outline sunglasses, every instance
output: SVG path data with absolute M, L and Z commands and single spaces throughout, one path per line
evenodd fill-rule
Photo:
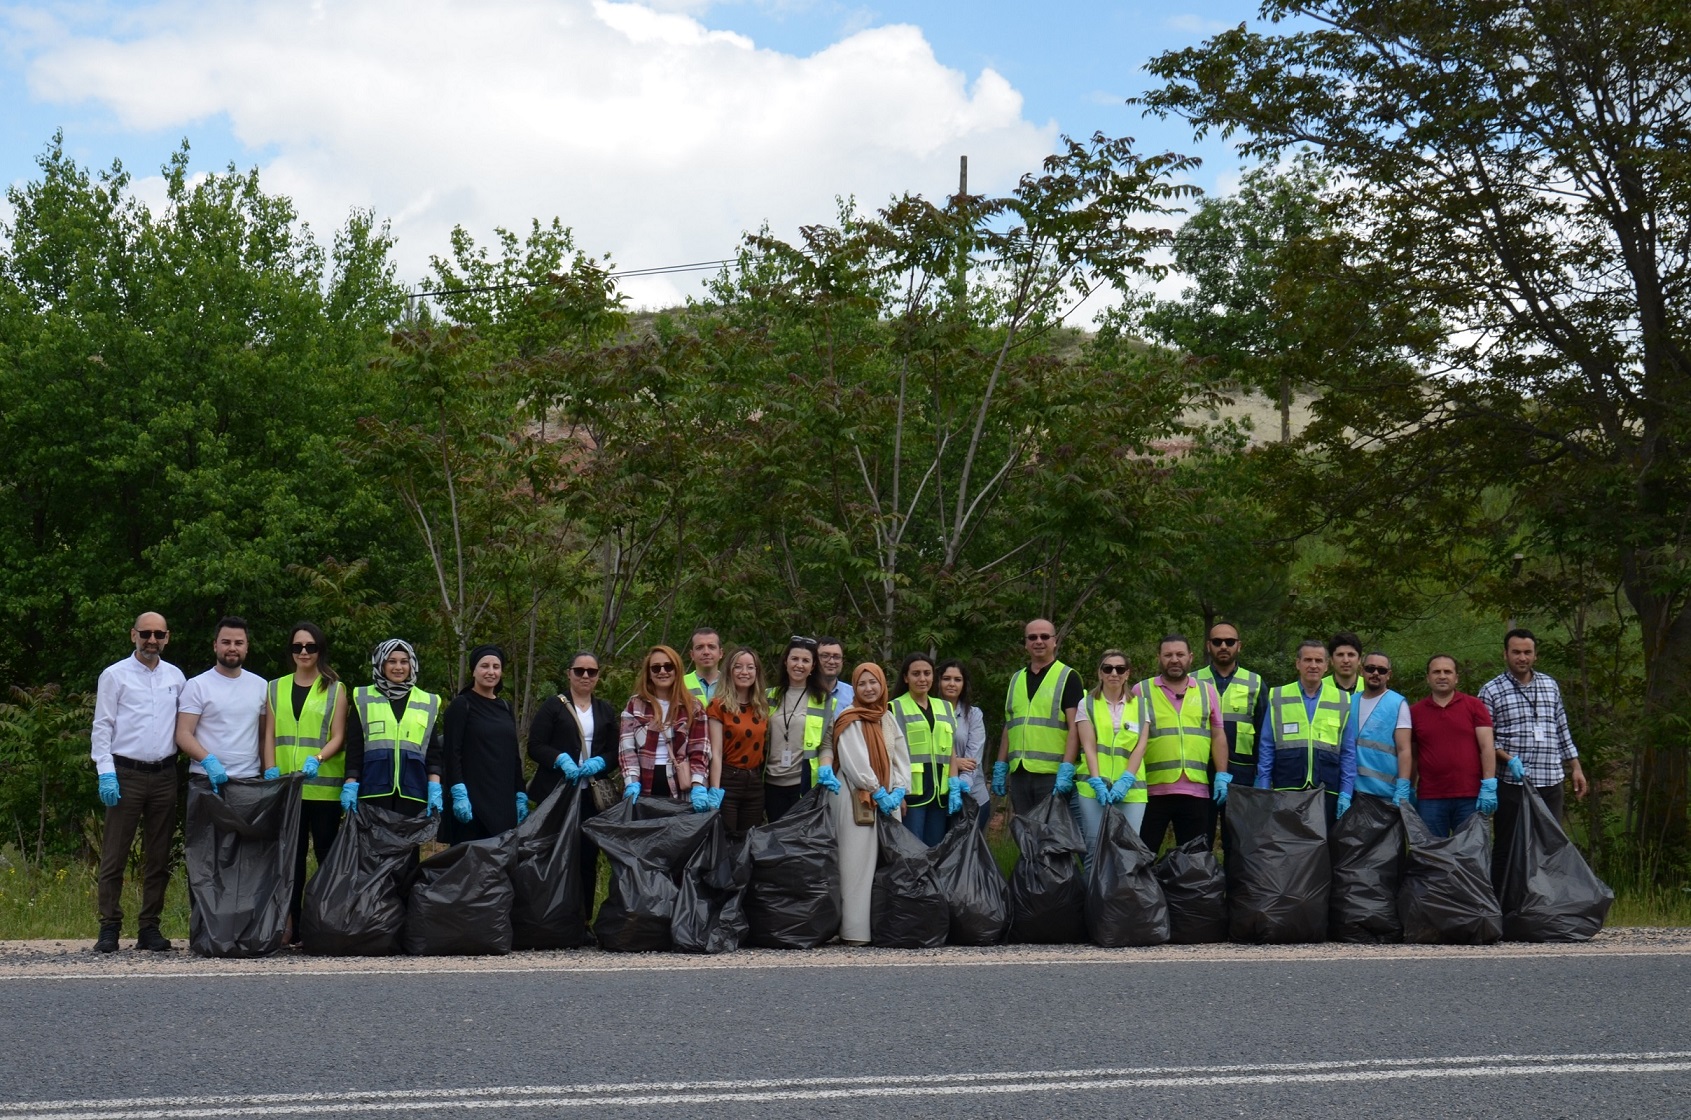
M 1238 645 L 1239 638 L 1211 638 L 1209 641 L 1210 645 L 1221 647 L 1232 647 Z
M 790 637 L 790 645 L 796 647 L 803 648 L 808 650 L 814 652 L 818 649 L 818 644 L 816 639 L 808 637 L 794 635 Z
M 1390 673 L 1390 666 L 1371 665 L 1363 667 L 1363 673 Z
M 140 639 L 145 640 L 164 640 L 168 638 L 168 630 L 136 630 L 135 632 Z
M 571 667 L 570 672 L 576 676 L 584 678 L 593 678 L 598 676 L 600 672 L 600 668 L 576 667 Z
M 314 642 L 306 642 L 302 643 L 293 643 L 289 646 L 292 654 L 315 654 L 319 652 L 320 647 L 318 643 Z
M 1047 641 L 1054 638 L 1054 634 L 1049 632 L 1041 634 L 1027 634 L 1025 640 L 1030 642 L 1037 641 Z
M 648 671 L 653 674 L 671 674 L 675 672 L 675 667 L 673 663 L 650 663 L 648 666 Z
M 1129 670 L 1128 665 L 1106 664 L 1100 666 L 1100 672 L 1105 674 L 1114 675 L 1119 675 L 1126 674 Z

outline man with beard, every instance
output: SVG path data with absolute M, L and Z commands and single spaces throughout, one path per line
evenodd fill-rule
M 275 777 L 274 759 L 262 756 L 261 722 L 266 705 L 268 688 L 264 677 L 242 669 L 249 648 L 248 625 L 241 617 L 227 616 L 218 621 L 214 642 L 215 667 L 189 680 L 182 693 L 176 724 L 176 744 L 191 759 L 190 774 L 207 778 L 216 793 L 229 778 Z
M 1218 695 L 1212 683 L 1190 677 L 1191 653 L 1189 641 L 1181 634 L 1170 634 L 1159 645 L 1159 675 L 1136 685 L 1135 695 L 1143 699 L 1147 717 L 1141 725 L 1139 748 L 1143 750 L 1148 799 L 1140 836 L 1154 853 L 1159 849 L 1171 824 L 1177 846 L 1202 835 L 1213 839 L 1212 784 L 1214 776 L 1228 772 L 1229 749 Z

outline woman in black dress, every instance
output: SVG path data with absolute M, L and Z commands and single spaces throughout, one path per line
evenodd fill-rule
M 528 804 L 514 715 L 506 702 L 497 695 L 502 680 L 505 657 L 499 646 L 483 645 L 470 652 L 471 684 L 459 693 L 446 708 L 443 765 L 452 810 L 443 822 L 442 836 L 449 844 L 493 837 L 515 827 L 527 814 Z
M 569 691 L 541 702 L 532 718 L 527 751 L 538 767 L 528 790 L 535 803 L 543 801 L 561 781 L 577 788 L 581 799 L 580 820 L 585 821 L 598 812 L 588 788 L 589 779 L 607 772 L 618 774 L 619 723 L 615 708 L 594 694 L 601 677 L 599 660 L 591 653 L 583 651 L 573 656 L 569 670 Z M 591 915 L 597 879 L 598 848 L 584 833 L 580 842 L 581 877 L 587 913 Z

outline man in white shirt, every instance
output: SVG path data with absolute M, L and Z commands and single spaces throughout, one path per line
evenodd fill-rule
M 181 670 L 160 658 L 169 638 L 166 620 L 156 612 L 141 613 L 130 632 L 134 653 L 104 670 L 98 680 L 90 750 L 98 776 L 100 798 L 106 808 L 97 891 L 100 931 L 95 951 L 115 952 L 122 920 L 121 895 L 124 873 L 138 827 L 142 835 L 142 896 L 136 948 L 167 951 L 172 945 L 158 930 L 169 879 L 177 809 L 177 779 L 175 734 L 178 700 L 185 683 Z
M 267 699 L 267 681 L 263 676 L 245 671 L 242 667 L 249 645 L 247 623 L 239 617 L 229 616 L 219 620 L 214 641 L 215 667 L 189 680 L 183 690 L 176 722 L 176 744 L 191 759 L 190 774 L 207 778 L 215 793 L 229 778 L 273 777 L 274 759 L 263 754 L 262 725 Z

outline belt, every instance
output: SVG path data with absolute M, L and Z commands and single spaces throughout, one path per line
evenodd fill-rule
M 164 759 L 155 761 L 141 761 L 113 754 L 112 759 L 115 767 L 141 772 L 159 772 L 174 768 L 176 764 L 176 755 Z

